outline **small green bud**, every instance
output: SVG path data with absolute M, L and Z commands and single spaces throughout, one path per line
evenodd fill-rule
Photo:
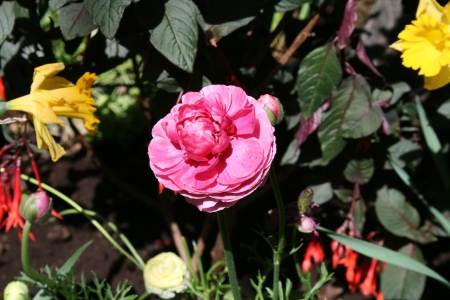
M 262 105 L 265 110 L 270 121 L 273 126 L 280 123 L 283 120 L 284 116 L 284 110 L 282 105 L 278 98 L 275 97 L 268 94 L 265 94 L 260 97 L 257 101 Z
M 313 198 L 314 194 L 313 190 L 309 187 L 302 191 L 298 199 L 297 205 L 300 212 L 303 213 L 309 214 L 311 208 L 313 204 Z
M 44 191 L 38 191 L 28 196 L 27 198 L 23 199 L 20 205 L 20 212 L 23 218 L 31 222 L 43 222 L 47 220 L 50 215 L 52 207 L 52 199 L 48 197 L 47 193 Z
M 29 300 L 31 299 L 28 293 L 29 292 L 28 287 L 25 283 L 18 281 L 11 281 L 6 287 L 3 294 L 4 300 Z

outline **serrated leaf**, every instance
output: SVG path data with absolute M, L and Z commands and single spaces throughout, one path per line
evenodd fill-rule
M 336 50 L 332 45 L 326 44 L 310 52 L 302 61 L 299 68 L 297 78 L 297 89 L 298 99 L 303 116 L 307 120 L 311 117 L 318 108 L 324 103 L 326 99 L 332 92 L 341 79 L 342 75 L 342 69 L 336 54 Z
M 180 68 L 190 73 L 193 73 L 193 66 L 197 51 L 198 28 L 196 21 L 196 17 L 198 10 L 194 3 L 189 0 L 169 0 L 165 5 L 165 13 L 162 21 L 157 27 L 150 31 L 151 35 L 150 40 L 154 47 L 170 61 Z
M 314 203 L 321 205 L 322 204 L 327 202 L 332 199 L 333 195 L 333 190 L 329 181 L 325 183 L 311 186 L 312 191 L 313 189 L 314 195 Z
M 14 11 L 14 2 L 16 1 L 2 1 L 0 5 L 0 45 L 12 31 L 14 27 L 15 16 Z
M 312 3 L 312 0 L 280 0 L 275 6 L 275 11 L 280 12 L 285 12 L 299 8 L 301 6 L 306 3 Z
M 367 209 L 367 208 L 364 201 L 361 196 L 356 200 L 353 214 L 354 222 L 357 229 L 360 235 L 362 234 L 364 228 L 365 220 L 365 213 Z
M 368 159 L 352 160 L 348 163 L 343 173 L 345 178 L 350 182 L 355 183 L 364 184 L 369 182 L 374 172 L 374 163 L 372 158 Z
M 68 5 L 61 8 L 58 19 L 59 21 L 61 30 L 66 40 L 70 40 L 77 37 L 81 37 L 85 36 L 94 30 L 96 27 L 91 18 L 84 3 L 72 3 Z
M 344 245 L 350 247 L 355 251 L 369 257 L 375 258 L 377 259 L 393 265 L 402 267 L 406 269 L 420 273 L 435 279 L 444 284 L 445 286 L 450 288 L 450 282 L 436 272 L 425 265 L 409 257 L 392 250 L 358 239 L 342 235 L 322 227 L 318 225 L 317 229 L 322 233 Z
M 376 131 L 380 126 L 382 122 L 382 112 L 380 107 L 371 101 L 370 87 L 362 76 L 358 75 L 348 78 L 340 87 L 333 92 L 331 108 L 323 115 L 322 124 L 320 125 L 318 134 L 323 156 L 325 160 L 329 161 L 335 157 L 345 147 L 346 141 L 342 138 L 360 138 L 368 135 Z
M 55 12 L 62 7 L 69 3 L 77 1 L 75 0 L 49 0 L 49 4 L 48 2 L 49 7 L 52 12 Z
M 426 276 L 422 274 L 408 270 L 404 268 L 389 264 L 387 264 L 385 269 L 381 274 L 381 289 L 385 299 L 401 299 L 416 300 L 420 299 L 425 286 Z M 417 246 L 411 243 L 402 247 L 398 252 L 415 260 L 421 263 L 424 263 L 422 252 Z
M 350 203 L 352 199 L 353 193 L 353 191 L 348 189 L 342 189 L 338 190 L 335 190 L 333 191 L 336 197 L 342 201 L 342 202 L 346 203 Z
M 101 31 L 107 38 L 112 39 L 115 35 L 119 26 L 120 21 L 123 15 L 125 8 L 131 4 L 131 0 L 85 0 L 84 2 L 88 11 L 94 22 L 96 24 L 99 26 Z
M 389 231 L 395 235 L 409 238 L 420 243 L 426 243 L 432 240 L 429 236 L 430 232 L 422 232 L 417 229 L 420 223 L 420 217 L 418 212 L 415 208 L 405 201 L 404 195 L 396 189 L 390 189 L 385 186 L 377 191 L 377 198 L 375 204 L 375 210 L 380 223 Z

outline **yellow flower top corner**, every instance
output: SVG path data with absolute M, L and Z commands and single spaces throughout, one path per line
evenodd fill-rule
M 418 70 L 420 75 L 424 76 L 425 88 L 431 90 L 442 87 L 450 82 L 450 1 L 444 8 L 434 0 L 420 0 L 416 13 L 416 20 L 412 21 L 412 24 L 406 26 L 404 30 L 398 35 L 399 40 L 392 44 L 390 47 L 398 51 L 402 52 L 403 65 L 414 70 Z
M 80 77 L 75 85 L 71 82 L 64 78 L 56 75 L 66 67 L 61 63 L 54 63 L 48 64 L 35 68 L 33 76 L 33 81 L 30 90 L 30 94 L 24 96 L 7 102 L 7 108 L 10 110 L 17 110 L 26 112 L 34 125 L 36 133 L 37 144 L 40 149 L 49 149 L 52 160 L 56 161 L 65 154 L 64 148 L 55 141 L 47 129 L 46 124 L 56 124 L 64 126 L 65 122 L 58 117 L 63 117 L 83 119 L 87 131 L 92 135 L 98 131 L 95 127 L 101 121 L 93 114 L 97 110 L 96 104 L 92 96 L 92 91 L 91 87 L 97 78 L 95 74 L 87 72 L 81 77 Z

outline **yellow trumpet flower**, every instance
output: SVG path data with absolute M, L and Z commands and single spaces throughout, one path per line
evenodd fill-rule
M 412 21 L 412 25 L 407 25 L 403 31 L 398 35 L 399 40 L 390 46 L 393 48 L 402 52 L 403 65 L 415 70 L 419 70 L 419 75 L 424 75 L 424 89 L 433 90 L 442 87 L 450 82 L 450 2 L 443 7 L 435 0 L 420 0 L 416 14 L 416 20 Z
M 7 102 L 7 109 L 27 112 L 29 119 L 33 122 L 36 133 L 37 144 L 40 149 L 49 149 L 52 160 L 56 161 L 66 153 L 63 147 L 56 142 L 49 132 L 46 124 L 54 123 L 63 126 L 65 124 L 58 116 L 83 119 L 87 130 L 92 135 L 97 132 L 94 126 L 99 124 L 100 122 L 94 114 L 96 110 L 96 104 L 92 97 L 91 90 L 91 86 L 97 78 L 96 75 L 87 72 L 79 79 L 75 85 L 63 77 L 55 76 L 58 72 L 62 71 L 65 67 L 63 63 L 54 63 L 41 66 L 35 69 L 30 94 L 24 96 Z

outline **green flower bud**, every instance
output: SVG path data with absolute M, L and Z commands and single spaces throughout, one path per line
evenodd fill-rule
M 29 300 L 31 299 L 27 292 L 29 292 L 28 287 L 25 283 L 18 281 L 11 281 L 6 287 L 3 294 L 4 300 Z
M 31 222 L 43 222 L 47 220 L 50 215 L 52 207 L 52 199 L 48 197 L 47 193 L 44 191 L 38 191 L 28 196 L 27 198 L 23 199 L 20 205 L 20 212 L 23 218 Z
M 313 190 L 309 187 L 304 190 L 301 193 L 297 201 L 298 209 L 301 213 L 309 214 L 310 212 L 311 207 L 316 206 L 313 202 L 313 198 L 314 194 Z
M 257 101 L 262 105 L 265 110 L 270 121 L 273 126 L 280 123 L 283 120 L 284 116 L 284 110 L 282 105 L 278 98 L 275 97 L 268 94 L 265 94 L 260 97 Z

